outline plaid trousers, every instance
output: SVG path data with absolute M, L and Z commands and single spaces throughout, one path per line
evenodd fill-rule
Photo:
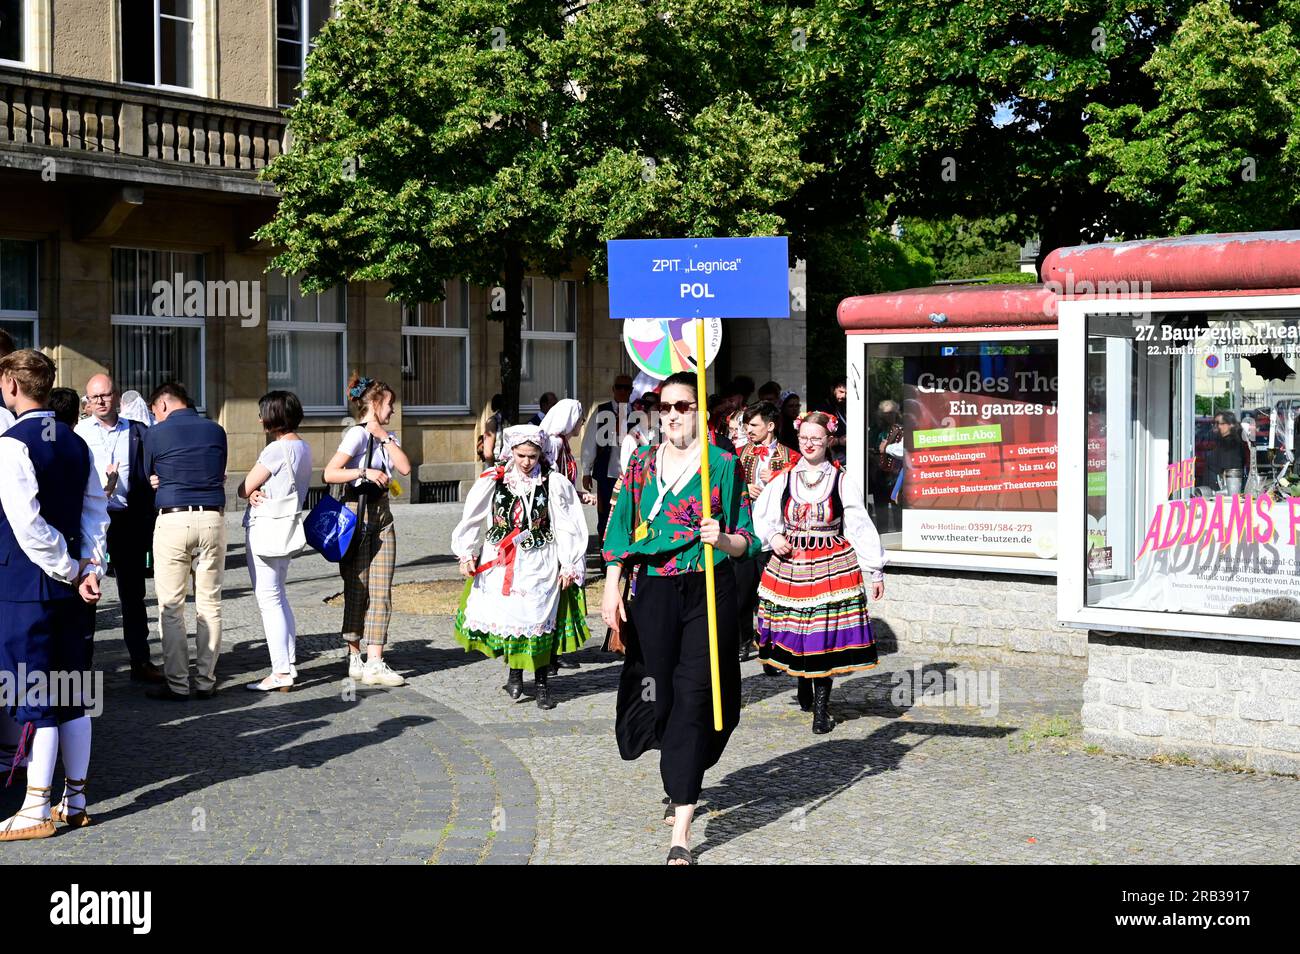
M 396 539 L 393 519 L 387 495 L 364 504 L 366 509 L 358 531 L 362 534 L 339 565 L 344 584 L 344 616 L 342 628 L 343 638 L 350 642 L 363 641 L 365 645 L 385 646 L 387 640 L 389 623 L 392 615 L 392 585 L 396 559 Z M 356 501 L 345 504 L 356 514 L 359 505 Z

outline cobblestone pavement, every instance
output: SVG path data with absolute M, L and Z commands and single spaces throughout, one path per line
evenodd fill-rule
M 402 689 L 348 689 L 337 631 L 341 608 L 323 602 L 341 589 L 335 568 L 314 556 L 294 561 L 289 592 L 299 621 L 299 689 L 265 696 L 241 688 L 268 669 L 260 623 L 243 565 L 242 535 L 231 532 L 219 693 L 213 701 L 182 704 L 151 702 L 127 678 L 114 585 L 108 584 L 95 646 L 107 693 L 104 714 L 96 720 L 90 789 L 94 826 L 41 842 L 0 846 L 9 862 L 661 863 L 668 844 L 656 754 L 620 762 L 611 731 L 619 662 L 589 646 L 553 682 L 559 706 L 548 712 L 504 696 L 504 666 L 460 651 L 447 618 L 395 614 L 389 660 L 412 684 Z M 877 670 L 837 682 L 831 710 L 841 722 L 829 736 L 814 736 L 793 700 L 792 681 L 764 676 L 755 660 L 743 665 L 745 711 L 721 763 L 707 775 L 693 842 L 702 863 L 1061 862 L 1145 863 L 1296 862 L 1300 780 L 1086 754 L 1076 737 L 1082 675 L 998 668 L 998 707 L 916 705 L 898 693 L 918 673 L 971 673 L 971 664 L 891 656 Z M 443 554 L 456 508 L 433 505 L 399 509 L 399 582 L 450 577 L 455 563 Z M 18 807 L 17 786 L 2 794 L 5 815 Z

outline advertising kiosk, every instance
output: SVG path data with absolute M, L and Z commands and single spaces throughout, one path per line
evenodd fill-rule
M 1088 669 L 1081 709 L 1086 739 L 1115 752 L 1176 755 L 1288 773 L 1300 768 L 1300 286 L 1300 231 L 1181 237 L 1058 249 L 1044 260 L 1041 286 L 926 290 L 845 300 L 839 314 L 849 336 L 849 367 L 861 373 L 850 453 L 859 474 L 879 468 L 880 426 L 867 421 L 871 401 L 890 389 L 902 393 L 902 491 L 877 509 L 882 525 L 901 515 L 893 562 L 904 572 L 949 558 L 948 568 L 929 571 L 952 589 L 998 589 L 1008 608 L 1020 603 L 1024 580 L 998 585 L 998 574 L 1033 573 L 1032 560 L 1054 576 L 1054 622 L 1065 638 L 1083 637 Z M 926 347 L 906 346 L 899 328 L 883 330 L 882 312 L 912 301 L 911 330 Z M 1030 327 L 1046 333 L 1057 350 L 1052 375 L 1025 335 Z M 1047 487 L 1047 470 L 1025 470 L 1055 441 L 1055 485 Z M 901 368 L 873 359 L 903 344 Z M 1037 630 L 1040 620 L 1009 608 L 1019 621 Z M 1021 341 L 1008 346 L 1007 328 L 1019 329 Z M 1041 510 L 1050 491 L 1054 515 Z M 1033 390 L 1046 377 L 1054 387 Z

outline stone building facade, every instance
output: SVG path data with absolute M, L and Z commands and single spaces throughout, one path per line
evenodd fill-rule
M 342 397 L 350 369 L 392 384 L 399 400 L 395 424 L 423 482 L 438 482 L 449 495 L 475 474 L 473 431 L 479 410 L 499 388 L 500 322 L 491 321 L 494 291 L 452 282 L 446 302 L 408 307 L 388 300 L 382 283 L 357 283 L 321 296 L 301 296 L 293 277 L 267 273 L 273 251 L 250 237 L 274 212 L 276 193 L 256 174 L 293 142 L 282 109 L 292 102 L 315 31 L 329 14 L 329 0 L 168 0 L 12 0 L 14 12 L 0 22 L 0 321 L 21 343 L 41 348 L 57 362 L 60 384 L 81 390 L 90 374 L 108 370 L 123 388 L 147 392 L 167 378 L 186 383 L 205 413 L 226 427 L 230 440 L 230 485 L 233 489 L 265 442 L 257 420 L 257 398 L 271 388 L 295 389 L 309 410 L 303 429 L 319 468 L 332 453 L 350 412 Z M 613 376 L 630 368 L 603 287 L 575 273 L 556 279 L 529 277 L 522 401 L 528 406 L 547 390 L 593 403 L 608 399 Z M 791 322 L 748 323 L 743 334 L 727 335 L 719 366 L 805 392 L 802 314 Z M 187 282 L 203 283 L 192 308 Z M 156 282 L 176 284 L 181 286 L 155 295 Z

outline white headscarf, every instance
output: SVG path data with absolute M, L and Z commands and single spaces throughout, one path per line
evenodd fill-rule
M 538 447 L 543 454 L 547 453 L 548 439 L 540 427 L 533 425 L 516 425 L 505 429 L 502 433 L 502 441 L 507 453 L 522 443 L 530 443 Z M 505 481 L 515 494 L 523 494 L 540 482 L 541 467 L 539 462 L 528 475 L 521 474 L 513 463 L 507 459 L 505 467 Z
M 583 422 L 583 406 L 579 401 L 567 398 L 558 401 L 546 414 L 540 424 L 540 429 L 545 435 L 546 443 L 543 448 L 550 463 L 554 465 L 558 457 L 562 443 L 580 429 Z
M 137 390 L 129 390 L 121 395 L 120 408 L 119 413 L 120 417 L 139 422 L 149 426 L 153 423 L 152 416 L 144 399 Z

